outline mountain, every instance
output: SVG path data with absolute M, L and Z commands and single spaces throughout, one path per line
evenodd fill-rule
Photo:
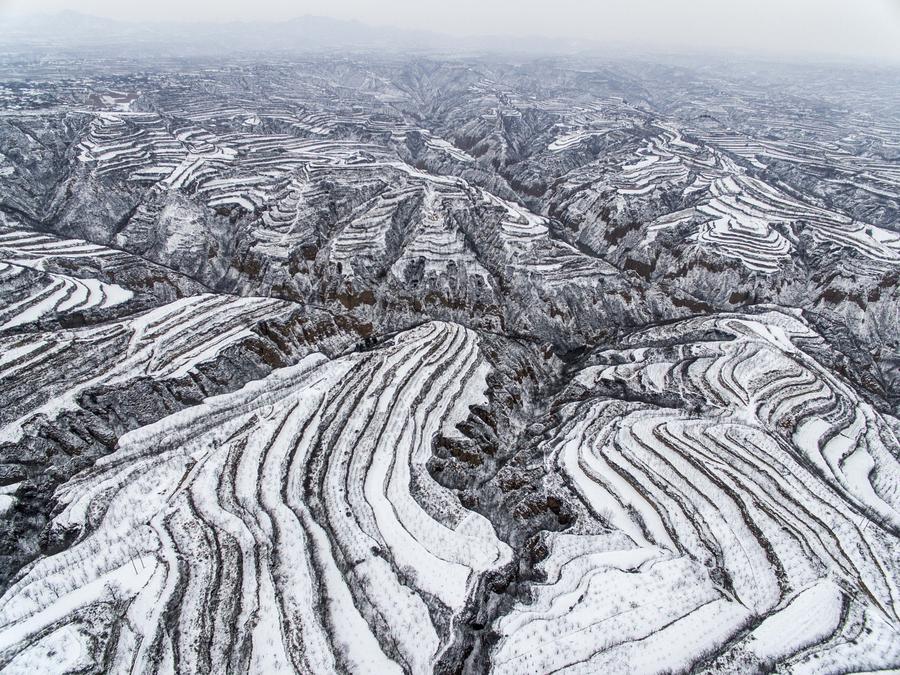
M 133 22 L 113 20 L 66 10 L 57 14 L 4 16 L 2 44 L 11 47 L 82 49 L 91 51 L 116 50 L 128 48 L 166 53 L 190 54 L 221 53 L 227 44 L 229 50 L 302 52 L 327 48 L 386 49 L 420 49 L 449 42 L 449 38 L 422 32 L 369 26 L 360 22 L 313 16 L 305 16 L 283 22 L 233 22 L 227 23 Z
M 625 59 L 271 52 L 264 57 L 66 56 L 35 60 L 32 49 L 8 52 L 0 96 L 0 669 L 10 672 L 861 672 L 900 668 L 898 594 L 900 515 L 900 126 L 897 72 L 875 69 Z M 262 28 L 243 43 L 314 40 L 377 45 L 381 30 L 311 18 Z
M 490 35 L 463 37 L 428 31 L 369 25 L 358 21 L 308 15 L 284 21 L 202 22 L 138 22 L 120 21 L 68 11 L 55 14 L 0 14 L 0 48 L 49 52 L 61 50 L 114 55 L 122 58 L 144 54 L 155 56 L 204 56 L 234 54 L 296 54 L 352 50 L 399 54 L 408 53 L 434 53 L 450 55 L 458 53 L 555 54 L 602 50 L 602 45 L 583 41 L 535 36 Z

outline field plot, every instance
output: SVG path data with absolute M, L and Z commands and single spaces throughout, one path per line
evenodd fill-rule
M 128 302 L 135 296 L 132 291 L 117 284 L 61 272 L 77 265 L 82 258 L 107 268 L 127 262 L 129 255 L 80 240 L 64 240 L 30 231 L 0 226 L 0 287 L 4 291 L 0 304 L 0 333 L 19 328 L 49 317 L 53 318 L 76 312 L 105 309 Z
M 723 667 L 735 663 L 751 670 L 764 669 L 780 659 L 794 672 L 832 672 L 848 659 L 874 671 L 896 662 L 900 645 L 894 638 L 898 617 L 896 534 L 900 528 L 900 501 L 896 430 L 837 377 L 823 370 L 797 343 L 813 348 L 820 339 L 794 317 L 773 313 L 767 315 L 710 317 L 636 333 L 628 349 L 597 352 L 572 385 L 589 396 L 563 407 L 563 422 L 547 445 L 546 460 L 578 494 L 588 513 L 614 529 L 547 535 L 549 557 L 540 564 L 547 581 L 535 586 L 532 597 L 498 622 L 501 638 L 493 660 L 498 672 L 634 669 L 647 673 L 692 666 L 700 655 Z M 640 400 L 678 390 L 697 412 L 610 399 L 601 392 L 619 387 Z M 695 342 L 691 336 L 714 335 L 728 339 Z M 649 347 L 663 339 L 674 344 Z
M 77 661 L 117 618 L 116 607 L 127 601 L 127 622 L 118 633 L 106 667 L 153 671 L 159 667 L 323 670 L 338 667 L 375 672 L 428 669 L 446 644 L 453 623 L 480 573 L 509 562 L 510 552 L 483 517 L 467 512 L 423 470 L 429 454 L 422 440 L 441 430 L 448 432 L 482 396 L 486 369 L 473 334 L 450 324 L 430 324 L 400 336 L 376 353 L 333 360 L 316 354 L 230 395 L 220 397 L 122 437 L 117 451 L 68 484 L 60 498 L 67 506 L 55 524 L 87 526 L 92 532 L 62 554 L 36 562 L 3 598 L 1 639 L 5 664 L 40 664 L 47 650 L 75 640 L 82 650 L 67 650 Z M 177 636 L 159 631 L 161 615 L 176 612 Z
M 0 630 L 2 673 L 807 673 L 898 672 L 900 657 L 900 81 L 890 69 L 645 57 L 448 55 L 427 44 L 413 53 L 315 49 L 326 24 L 304 34 L 305 19 L 238 34 L 230 23 L 215 27 L 223 58 L 204 57 L 199 25 L 154 56 L 151 32 L 118 37 L 128 57 L 58 48 L 52 30 L 34 37 L 46 57 L 0 49 Z M 260 52 L 241 51 L 267 30 L 284 31 Z M 118 35 L 112 22 L 92 32 Z

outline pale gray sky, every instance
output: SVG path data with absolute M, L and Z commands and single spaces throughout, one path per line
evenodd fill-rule
M 900 0 L 0 0 L 0 12 L 51 12 L 67 9 L 116 19 L 197 21 L 284 20 L 308 14 L 358 20 L 371 24 L 430 30 L 459 35 L 499 34 L 503 35 L 561 37 L 663 48 L 728 49 L 786 55 L 830 55 L 878 61 L 900 62 Z

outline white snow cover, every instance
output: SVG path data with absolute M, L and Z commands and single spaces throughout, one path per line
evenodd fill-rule
M 890 424 L 846 384 L 796 346 L 821 341 L 799 318 L 771 311 L 756 315 L 718 315 L 648 329 L 629 338 L 631 342 L 685 339 L 715 329 L 734 339 L 610 351 L 575 377 L 575 386 L 587 392 L 610 383 L 653 392 L 677 391 L 687 400 L 700 399 L 715 412 L 698 416 L 688 411 L 580 395 L 561 411 L 562 427 L 544 446 L 550 475 L 558 473 L 577 491 L 587 512 L 612 529 L 591 525 L 587 515 L 580 530 L 543 535 L 550 554 L 539 566 L 547 579 L 497 623 L 500 639 L 492 656 L 496 672 L 667 672 L 692 668 L 704 654 L 722 650 L 717 666 L 764 670 L 780 660 L 791 672 L 833 672 L 849 659 L 877 671 L 900 659 L 898 569 L 895 533 L 900 525 L 900 468 L 897 437 Z
M 123 255 L 118 251 L 76 239 L 62 239 L 10 227 L 6 218 L 0 219 L 0 284 L 14 284 L 17 278 L 22 279 L 28 268 L 42 273 L 32 285 L 28 296 L 0 306 L 0 331 L 12 329 L 38 320 L 44 317 L 93 309 L 110 307 L 124 303 L 133 297 L 133 292 L 117 284 L 60 273 L 48 268 L 52 260 L 61 259 L 76 260 L 89 259 L 93 262 L 112 263 Z
M 80 661 L 77 635 L 90 635 L 112 617 L 111 599 L 125 600 L 126 616 L 113 648 L 112 671 L 153 672 L 169 663 L 177 647 L 180 670 L 231 671 L 239 663 L 255 672 L 332 672 L 340 665 L 354 672 L 429 672 L 450 638 L 452 625 L 482 573 L 510 562 L 511 554 L 485 518 L 462 509 L 455 495 L 432 480 L 425 467 L 433 437 L 465 416 L 469 405 L 482 402 L 487 372 L 474 333 L 453 324 L 430 323 L 402 334 L 380 350 L 329 360 L 317 353 L 230 394 L 214 398 L 121 437 L 116 451 L 65 485 L 57 495 L 65 507 L 54 525 L 81 525 L 86 534 L 67 551 L 36 561 L 0 600 L 0 653 L 13 654 L 22 668 L 41 662 L 52 645 L 65 646 L 73 663 Z M 176 611 L 177 633 L 159 632 L 161 612 Z M 52 639 L 43 631 L 72 629 Z
M 114 383 L 141 376 L 165 379 L 181 377 L 249 335 L 248 329 L 261 319 L 283 316 L 292 310 L 290 303 L 268 298 L 246 298 L 205 294 L 183 298 L 128 318 L 96 326 L 20 336 L 0 337 L 0 377 L 25 377 L 29 370 L 39 371 L 51 364 L 72 346 L 81 343 L 94 344 L 100 349 L 121 337 L 126 343 L 125 348 L 89 371 L 70 374 L 64 390 L 0 429 L 1 441 L 15 442 L 21 435 L 23 423 L 37 415 L 45 415 L 51 420 L 63 410 L 75 408 L 79 393 L 92 386 Z

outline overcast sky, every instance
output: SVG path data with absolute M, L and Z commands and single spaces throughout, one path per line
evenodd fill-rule
M 571 38 L 662 49 L 728 49 L 794 56 L 828 55 L 876 61 L 900 62 L 900 0 L 137 0 L 0 0 L 0 12 L 53 12 L 67 9 L 116 19 L 197 21 L 284 20 L 308 14 L 358 20 L 371 24 L 430 30 L 459 35 L 493 34 Z

